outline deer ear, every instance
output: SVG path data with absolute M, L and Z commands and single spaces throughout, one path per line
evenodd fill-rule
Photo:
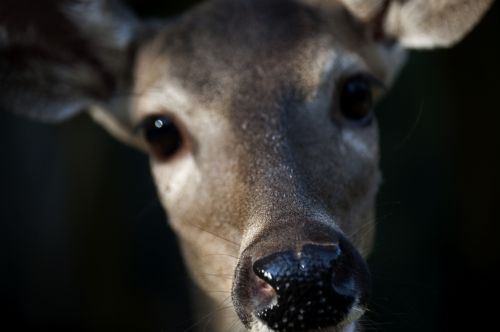
M 145 33 L 145 28 L 134 16 L 114 0 L 52 0 L 42 1 L 20 0 L 0 0 L 0 111 L 10 111 L 39 120 L 50 122 L 59 122 L 91 107 L 96 108 L 91 114 L 117 136 L 123 136 L 127 126 L 126 102 L 122 102 L 130 93 L 135 45 Z
M 376 22 L 379 31 L 389 38 L 398 40 L 401 45 L 408 48 L 423 48 L 448 47 L 461 40 L 477 23 L 493 2 L 492 0 L 365 0 L 341 0 L 351 13 L 359 19 L 368 23 Z

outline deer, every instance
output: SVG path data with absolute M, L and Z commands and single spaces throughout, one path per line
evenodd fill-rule
M 353 332 L 362 330 L 362 317 L 370 305 L 370 274 L 366 262 L 374 243 L 375 198 L 381 181 L 377 123 L 373 110 L 376 103 L 393 83 L 410 50 L 453 46 L 471 31 L 494 1 L 488 0 L 207 0 L 177 17 L 164 20 L 141 20 L 117 0 L 82 0 L 18 1 L 3 0 L 0 6 L 0 109 L 40 121 L 58 123 L 84 111 L 117 139 L 148 154 L 159 200 L 177 237 L 191 279 L 203 293 L 192 300 L 203 305 L 199 315 L 210 313 L 215 317 L 204 327 L 212 331 L 316 331 Z

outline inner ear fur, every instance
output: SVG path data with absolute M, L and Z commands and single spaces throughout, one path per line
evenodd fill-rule
M 492 4 L 494 0 L 341 0 L 349 11 L 361 21 L 371 24 L 375 21 L 377 26 L 386 38 L 398 40 L 401 45 L 408 48 L 423 48 L 448 47 L 460 41 L 480 20 L 484 14 Z

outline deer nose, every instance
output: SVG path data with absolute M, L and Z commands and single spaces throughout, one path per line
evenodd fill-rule
M 258 279 L 257 283 L 260 305 L 257 305 L 255 315 L 272 329 L 278 331 L 303 331 L 335 326 L 346 320 L 360 294 L 352 265 L 346 260 L 340 245 L 324 245 L 306 244 L 298 253 L 292 250 L 275 253 L 257 260 L 253 263 L 253 271 Z

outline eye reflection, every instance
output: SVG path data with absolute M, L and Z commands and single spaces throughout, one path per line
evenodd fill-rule
M 169 118 L 163 115 L 152 115 L 143 120 L 139 127 L 143 135 L 151 150 L 154 157 L 160 160 L 165 160 L 171 157 L 179 150 L 183 143 L 182 134 L 173 121 Z

